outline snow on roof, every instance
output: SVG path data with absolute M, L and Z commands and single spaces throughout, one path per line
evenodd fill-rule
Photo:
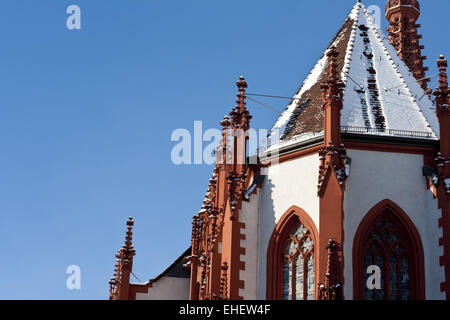
M 354 46 L 349 46 L 346 54 L 348 77 L 343 73 L 342 77 L 347 86 L 344 93 L 344 105 L 341 116 L 341 125 L 348 127 L 354 127 L 375 128 L 381 131 L 385 129 L 411 131 L 429 133 L 431 138 L 436 139 L 439 131 L 437 118 L 432 109 L 433 105 L 430 99 L 422 89 L 401 58 L 397 54 L 387 38 L 375 25 L 364 6 L 361 3 L 358 7 L 358 15 L 355 21 L 356 29 L 355 36 L 350 42 Z
M 340 53 L 338 69 L 345 84 L 343 109 L 341 115 L 341 125 L 346 132 L 353 132 L 363 134 L 411 137 L 435 140 L 439 139 L 439 127 L 433 104 L 430 98 L 424 91 L 390 43 L 388 38 L 376 25 L 362 3 L 358 2 L 352 10 L 344 24 L 326 51 L 334 45 Z M 320 84 L 326 80 L 328 64 L 325 53 L 319 60 L 300 88 L 292 101 L 274 125 L 271 136 L 272 142 L 270 149 L 280 145 L 298 142 L 299 137 L 308 137 L 307 132 L 317 132 L 323 129 L 323 113 L 320 97 Z M 281 133 L 283 142 L 276 142 L 277 131 Z

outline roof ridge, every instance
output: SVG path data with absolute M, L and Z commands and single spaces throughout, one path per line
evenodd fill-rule
M 345 24 L 347 23 L 350 18 L 351 20 L 353 16 L 354 18 L 353 12 L 357 10 L 362 3 L 361 2 L 357 2 L 349 13 L 347 17 L 342 24 L 339 30 L 338 30 L 333 38 L 326 47 L 319 59 L 319 61 L 326 56 L 327 51 L 331 48 L 338 38 L 339 36 L 345 28 Z M 304 83 L 312 73 L 313 70 L 317 63 L 316 64 L 307 76 L 302 84 L 298 90 L 295 96 L 300 92 L 304 84 Z
M 286 107 L 282 112 L 280 116 L 272 127 L 271 132 L 271 138 L 277 138 L 277 132 L 275 132 L 276 129 L 280 129 L 280 137 L 284 131 L 284 127 L 290 119 L 292 114 L 294 113 L 297 107 L 295 104 L 296 101 L 299 102 L 298 98 L 307 91 L 315 84 L 322 74 L 324 70 L 327 63 L 326 53 L 336 42 L 339 38 L 345 28 L 346 23 L 355 16 L 355 11 L 360 7 L 361 3 L 356 3 L 350 11 L 343 23 L 341 27 L 335 35 L 311 70 L 305 78 L 299 88 L 293 96 L 293 99 Z
M 352 28 L 352 32 L 350 36 L 349 42 L 347 46 L 347 50 L 345 54 L 344 63 L 343 70 L 342 68 L 341 77 L 342 81 L 346 86 L 349 79 L 348 73 L 350 66 L 351 58 L 350 58 L 354 48 L 354 45 L 356 34 L 357 25 L 359 21 L 359 15 L 357 14 L 353 16 L 353 18 L 354 22 Z M 352 15 L 353 11 L 357 12 L 362 4 L 362 3 L 358 1 L 355 5 L 351 12 L 349 16 L 349 19 Z
M 406 63 L 397 53 L 395 49 L 390 41 L 388 41 L 388 37 L 384 34 L 380 34 L 381 29 L 376 28 L 376 25 L 372 17 L 368 12 L 366 8 L 362 5 L 363 12 L 372 30 L 380 41 L 380 43 L 384 48 L 386 54 L 392 58 L 391 64 L 396 72 L 399 76 L 405 89 L 409 92 L 411 97 L 414 97 L 414 93 L 412 90 L 411 86 L 417 85 L 418 88 L 415 88 L 420 92 L 422 99 L 428 100 L 432 103 L 430 98 L 425 91 L 419 84 L 418 80 L 413 76 Z M 433 128 L 431 122 L 435 115 L 434 113 L 426 117 L 429 112 L 425 112 L 416 97 L 412 99 L 417 105 L 419 110 L 423 115 L 434 136 L 437 138 L 439 133 L 438 127 Z M 400 68 L 399 64 L 403 66 L 407 71 L 405 75 Z M 395 54 L 390 54 L 389 49 L 393 50 Z M 397 59 L 397 64 L 393 61 Z M 408 82 L 406 77 L 410 78 Z M 384 90 L 387 88 L 383 88 Z

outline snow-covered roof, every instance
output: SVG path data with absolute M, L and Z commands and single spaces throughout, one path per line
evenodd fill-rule
M 344 91 L 343 109 L 341 115 L 341 124 L 343 131 L 363 134 L 406 137 L 435 140 L 439 139 L 439 129 L 437 117 L 430 97 L 426 94 L 389 41 L 388 37 L 383 33 L 373 21 L 371 16 L 362 3 L 358 2 L 354 7 L 343 25 L 298 91 L 291 103 L 285 110 L 275 124 L 272 130 L 272 137 L 276 136 L 278 131 L 281 135 L 281 144 L 285 145 L 292 141 L 298 142 L 299 138 L 303 136 L 307 139 L 309 132 L 320 132 L 323 128 L 323 112 L 321 104 L 320 85 L 326 81 L 328 64 L 325 53 L 333 46 L 339 51 L 338 66 L 342 81 L 346 84 Z

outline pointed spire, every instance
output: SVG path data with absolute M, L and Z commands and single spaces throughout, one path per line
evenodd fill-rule
M 133 237 L 132 229 L 134 225 L 134 222 L 132 217 L 130 216 L 127 222 L 126 221 L 127 226 L 127 230 L 126 235 L 124 248 L 129 252 L 133 254 L 134 256 L 134 248 L 132 244 L 132 235 Z
M 333 168 L 340 186 L 344 188 L 344 183 L 346 178 L 344 161 L 346 157 L 346 150 L 341 141 L 341 111 L 343 107 L 343 89 L 346 85 L 338 79 L 337 58 L 339 54 L 334 46 L 326 53 L 329 60 L 328 81 L 321 85 L 322 95 L 322 101 L 324 116 L 324 122 L 323 126 L 324 134 L 324 146 L 319 151 L 320 160 L 318 186 L 319 195 L 323 193 L 324 180 L 328 170 Z
M 126 224 L 127 226 L 127 230 L 124 244 L 121 248 L 116 255 L 116 262 L 114 271 L 115 275 L 109 282 L 110 286 L 110 300 L 128 300 L 128 293 L 130 276 L 132 269 L 133 259 L 135 252 L 132 242 L 132 229 L 134 225 L 133 217 L 129 217 L 129 218 Z
M 436 90 L 434 94 L 436 98 L 435 99 L 437 107 L 437 112 L 448 112 L 449 100 L 448 100 L 450 96 L 449 93 L 447 73 L 447 68 L 448 64 L 447 61 L 442 54 L 437 62 L 437 65 L 439 69 L 439 89 Z
M 337 243 L 331 239 L 330 238 L 328 244 L 327 248 L 328 252 L 327 267 L 327 280 L 326 285 L 330 287 L 337 285 L 339 283 L 337 277 L 337 268 L 336 264 L 337 264 L 336 258 L 337 247 Z
M 224 121 L 223 119 L 220 123 L 223 127 L 223 130 L 226 131 L 229 127 L 231 124 L 229 120 L 229 118 L 226 114 L 224 117 Z
M 244 107 L 245 109 L 245 90 L 248 86 L 245 80 L 244 76 L 240 76 L 240 79 L 236 84 L 238 88 L 239 94 L 237 95 L 238 99 L 237 104 L 238 102 L 238 107 L 240 108 Z
M 249 138 L 248 131 L 250 128 L 250 121 L 252 117 L 247 109 L 245 100 L 246 96 L 245 91 L 247 83 L 242 75 L 236 84 L 238 88 L 237 103 L 236 107 L 229 113 L 231 117 L 231 127 L 232 131 L 231 134 L 233 138 L 233 143 L 229 146 L 231 147 L 230 154 L 230 160 L 232 164 L 232 170 L 235 174 L 239 174 L 242 169 L 242 167 L 245 163 L 247 155 L 247 142 Z
M 239 80 L 236 84 L 239 92 L 237 96 L 238 100 L 236 101 L 237 105 L 230 113 L 231 119 L 231 125 L 233 129 L 243 129 L 241 130 L 246 131 L 249 129 L 250 121 L 252 117 L 246 108 L 245 95 L 245 90 L 247 87 L 247 83 L 242 75 Z
M 440 155 L 438 158 L 442 160 L 442 164 L 438 166 L 442 172 L 443 178 L 450 178 L 450 165 L 448 165 L 450 158 L 450 97 L 448 83 L 447 70 L 448 62 L 442 54 L 437 62 L 439 70 L 439 88 L 434 92 L 437 116 L 439 121 L 440 133 Z
M 337 255 L 338 249 L 338 244 L 333 240 L 329 238 L 327 249 L 326 247 L 328 253 L 327 258 L 327 268 L 326 279 L 325 284 L 319 284 L 319 300 L 342 300 L 341 290 L 342 286 L 338 277 L 338 259 Z
M 387 30 L 390 37 L 390 41 L 415 77 L 417 79 L 424 90 L 428 90 L 427 85 L 429 79 L 425 77 L 425 72 L 429 69 L 423 66 L 423 61 L 427 58 L 421 55 L 421 50 L 423 50 L 425 46 L 420 45 L 419 41 L 422 37 L 417 30 L 420 26 L 420 24 L 415 24 L 420 15 L 420 6 L 418 0 L 389 0 L 385 8 L 386 17 L 391 25 Z
M 333 45 L 327 53 L 329 63 L 328 76 L 328 80 L 321 85 L 322 95 L 322 103 L 325 114 L 324 121 L 325 145 L 327 146 L 332 143 L 336 145 L 340 145 L 340 127 L 341 125 L 340 114 L 343 107 L 343 93 L 344 83 L 338 79 L 337 60 L 339 53 Z
M 337 51 L 335 46 L 334 46 L 330 48 L 331 49 L 327 52 L 327 56 L 330 62 L 329 65 L 329 83 L 332 84 L 336 84 L 337 82 L 337 72 L 338 74 L 337 67 L 337 57 L 339 56 L 339 52 Z
M 227 151 L 228 149 L 229 127 L 230 129 L 231 123 L 227 115 L 225 115 L 223 120 L 219 123 L 223 127 L 222 132 L 222 139 L 220 144 L 216 147 L 215 152 L 215 157 L 216 165 L 228 164 L 229 163 L 228 159 L 229 155 Z
M 339 56 L 339 52 L 337 51 L 335 45 L 328 50 L 327 55 L 329 63 L 328 75 L 328 79 L 326 83 L 322 84 L 321 89 L 322 87 L 322 93 L 325 93 L 324 99 L 324 103 L 334 102 L 333 103 L 342 109 L 342 91 L 345 86 L 343 82 L 339 80 L 337 65 L 338 67 L 337 57 Z

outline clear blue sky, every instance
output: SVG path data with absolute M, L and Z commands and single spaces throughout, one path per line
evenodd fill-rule
M 202 120 L 204 128 L 214 128 L 235 103 L 235 82 L 241 74 L 245 75 L 251 92 L 288 96 L 294 93 L 345 19 L 356 1 L 242 0 L 213 1 L 207 0 L 174 1 L 132 0 L 1 0 L 0 7 L 0 251 L 0 299 L 106 299 L 108 295 L 108 280 L 113 275 L 114 255 L 124 242 L 126 217 L 135 216 L 134 243 L 137 253 L 134 264 L 134 273 L 144 281 L 155 277 L 190 245 L 191 218 L 200 208 L 212 168 L 207 165 L 175 166 L 170 160 L 172 130 L 179 128 L 193 129 L 194 120 Z M 435 72 L 435 60 L 441 52 L 450 57 L 448 13 L 450 6 L 449 0 L 422 0 L 421 32 L 431 74 Z M 253 128 L 270 128 L 278 114 L 249 102 Z M 80 5 L 82 12 L 82 31 L 69 31 L 66 27 L 66 8 L 72 4 Z M 73 264 L 81 266 L 82 290 L 66 290 L 66 267 Z M 286 102 L 263 100 L 269 105 L 282 111 Z M 370 0 L 365 5 L 377 4 L 384 8 L 386 0 Z

